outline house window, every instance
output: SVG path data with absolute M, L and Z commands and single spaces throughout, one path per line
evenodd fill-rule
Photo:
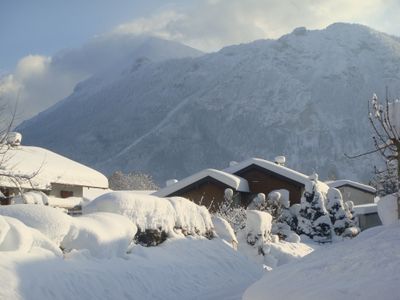
M 62 190 L 61 192 L 60 190 L 60 194 L 61 198 L 66 198 L 71 197 L 73 196 L 73 192 L 71 191 L 66 191 Z

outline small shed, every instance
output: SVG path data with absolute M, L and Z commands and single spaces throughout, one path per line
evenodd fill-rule
M 335 181 L 325 182 L 329 185 L 327 186 L 339 189 L 342 195 L 344 201 L 352 201 L 356 205 L 361 205 L 374 203 L 374 199 L 376 194 L 376 189 L 371 186 L 367 185 L 357 182 L 349 180 L 339 180 Z
M 215 211 L 224 200 L 225 189 L 229 188 L 234 191 L 234 199 L 240 204 L 244 194 L 249 193 L 249 186 L 247 180 L 232 174 L 213 169 L 206 169 L 201 171 L 167 186 L 152 194 L 161 197 L 166 197 L 181 196 L 189 199 L 197 204 L 206 206 L 211 211 Z
M 255 194 L 262 193 L 268 195 L 271 191 L 283 189 L 289 191 L 289 199 L 291 204 L 299 203 L 304 190 L 305 185 L 309 180 L 308 176 L 293 170 L 277 163 L 258 158 L 251 158 L 236 164 L 235 164 L 224 170 L 226 172 L 243 178 L 247 180 L 249 185 L 249 188 L 251 192 L 248 198 L 248 202 L 251 201 Z

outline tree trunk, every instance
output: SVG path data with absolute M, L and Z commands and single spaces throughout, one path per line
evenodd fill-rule
M 400 144 L 398 143 L 396 143 L 397 153 L 397 185 L 396 189 L 397 191 L 397 203 L 398 219 L 400 219 L 400 156 Z

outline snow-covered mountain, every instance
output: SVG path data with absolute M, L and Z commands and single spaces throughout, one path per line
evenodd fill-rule
M 143 57 L 119 74 L 102 73 L 77 85 L 73 94 L 55 106 L 19 126 L 18 130 L 23 133 L 25 144 L 43 146 L 106 172 L 118 169 L 126 171 L 138 170 L 150 173 L 159 181 L 171 178 L 180 178 L 206 167 L 225 168 L 231 160 L 241 160 L 255 155 L 271 160 L 277 155 L 286 155 L 288 166 L 310 174 L 314 169 L 324 178 L 367 179 L 371 175 L 376 158 L 349 160 L 344 157 L 344 153 L 354 154 L 372 148 L 371 131 L 367 118 L 367 102 L 374 92 L 383 96 L 386 85 L 392 96 L 400 95 L 400 39 L 363 26 L 337 23 L 323 30 L 309 30 L 299 28 L 277 40 L 262 40 L 247 44 L 227 47 L 218 52 L 195 58 L 185 58 L 152 63 Z

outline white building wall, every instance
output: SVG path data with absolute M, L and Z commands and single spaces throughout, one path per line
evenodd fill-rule
M 374 195 L 372 194 L 350 186 L 344 186 L 337 188 L 341 191 L 343 198 L 344 201 L 353 201 L 355 205 L 360 205 L 365 204 L 374 203 Z

